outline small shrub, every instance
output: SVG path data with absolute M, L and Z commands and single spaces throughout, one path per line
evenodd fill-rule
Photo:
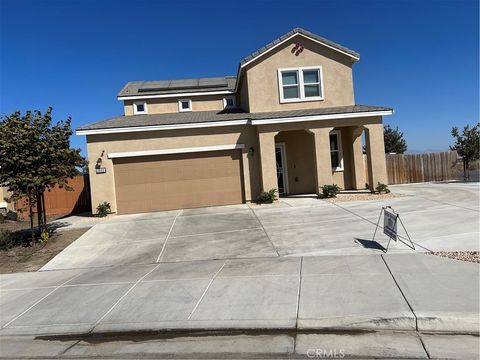
M 0 215 L 0 224 L 5 222 L 5 217 L 1 212 Z
M 47 243 L 49 239 L 49 235 L 48 231 L 44 230 L 40 235 L 39 241 L 41 244 L 45 244 Z
M 20 245 L 23 243 L 23 239 L 20 233 L 16 232 L 12 232 L 8 230 L 0 230 L 0 250 L 8 250 L 12 248 Z
M 376 192 L 381 193 L 379 194 L 383 193 L 387 194 L 391 192 L 390 191 L 388 188 L 388 185 L 378 182 L 378 184 L 376 188 Z
M 96 209 L 96 215 L 99 217 L 106 217 L 110 212 L 111 214 L 111 208 L 110 203 L 106 202 L 102 202 L 104 203 L 99 204 Z
M 266 203 L 268 204 L 273 203 L 276 199 L 277 201 L 277 197 L 276 195 L 277 189 L 272 189 L 267 192 L 262 192 L 257 198 L 257 203 L 260 204 Z
M 325 198 L 329 198 L 336 197 L 336 196 L 340 191 L 341 190 L 339 186 L 335 184 L 331 184 L 333 185 L 325 185 L 321 187 L 322 191 L 322 197 Z
M 17 221 L 18 219 L 18 214 L 14 211 L 8 210 L 7 214 L 5 215 L 5 219 L 8 220 L 13 221 Z

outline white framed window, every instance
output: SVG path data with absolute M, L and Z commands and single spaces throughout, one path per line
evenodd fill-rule
M 341 132 L 337 130 L 330 132 L 330 148 L 331 160 L 332 170 L 337 171 L 343 171 L 344 169 L 343 157 L 341 137 Z
M 234 96 L 225 96 L 223 99 L 223 105 L 224 109 L 229 109 L 236 108 L 236 97 Z
M 185 112 L 192 111 L 192 100 L 190 99 L 181 99 L 178 101 L 179 111 L 180 112 Z
M 281 103 L 324 100 L 323 79 L 321 66 L 317 66 L 315 67 L 289 68 L 290 69 L 278 69 L 279 94 Z
M 134 102 L 133 105 L 133 113 L 136 114 L 147 114 L 148 112 L 147 107 L 147 103 L 145 102 Z

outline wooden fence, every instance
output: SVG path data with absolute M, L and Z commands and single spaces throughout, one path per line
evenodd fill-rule
M 50 191 L 46 191 L 44 195 L 45 201 L 45 207 L 47 215 L 72 214 L 91 211 L 90 192 L 88 175 L 86 176 L 81 175 L 73 178 L 68 181 L 68 185 L 73 188 L 73 191 L 68 191 L 64 188 L 55 187 Z M 17 211 L 23 208 L 28 210 L 28 203 L 25 198 L 17 201 L 16 206 Z
M 386 154 L 386 165 L 389 184 L 399 184 L 451 180 L 456 179 L 458 175 L 457 154 L 455 151 L 449 151 L 445 152 L 401 155 L 399 154 Z

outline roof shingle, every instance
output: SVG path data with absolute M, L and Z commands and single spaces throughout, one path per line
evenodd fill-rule
M 77 131 L 119 128 L 167 125 L 190 124 L 212 122 L 222 122 L 236 120 L 258 120 L 274 118 L 285 118 L 305 116 L 340 114 L 356 113 L 361 112 L 388 111 L 393 109 L 387 107 L 360 105 L 347 106 L 285 111 L 253 113 L 244 112 L 240 110 L 236 111 L 219 111 L 188 112 L 165 114 L 146 114 L 126 116 L 119 116 L 82 126 L 76 129 Z

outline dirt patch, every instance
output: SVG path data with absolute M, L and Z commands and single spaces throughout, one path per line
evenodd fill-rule
M 2 223 L 0 223 L 0 230 L 6 230 L 14 232 L 17 231 L 22 230 L 26 230 L 30 229 L 30 221 L 28 217 L 24 218 L 20 218 L 16 221 L 8 220 L 6 220 Z M 52 221 L 63 217 L 65 215 L 50 215 L 52 216 L 47 216 L 47 223 L 51 222 Z M 38 224 L 37 220 L 37 216 L 35 214 L 34 219 L 34 226 L 35 228 Z
M 321 199 L 328 202 L 333 203 L 341 202 L 358 201 L 380 200 L 396 198 L 406 196 L 404 195 L 395 193 L 381 194 L 362 193 L 360 194 L 338 194 L 336 198 L 331 198 Z
M 464 261 L 472 262 L 476 263 L 480 263 L 480 252 L 478 251 L 457 251 L 451 252 L 442 251 L 438 252 L 434 252 L 430 254 L 434 255 Z
M 11 249 L 7 251 L 0 251 L 0 273 L 27 272 L 32 271 L 36 271 L 39 269 L 74 241 L 90 229 L 72 229 L 54 233 L 45 245 L 37 244 L 33 246 L 26 247 L 20 246 Z

